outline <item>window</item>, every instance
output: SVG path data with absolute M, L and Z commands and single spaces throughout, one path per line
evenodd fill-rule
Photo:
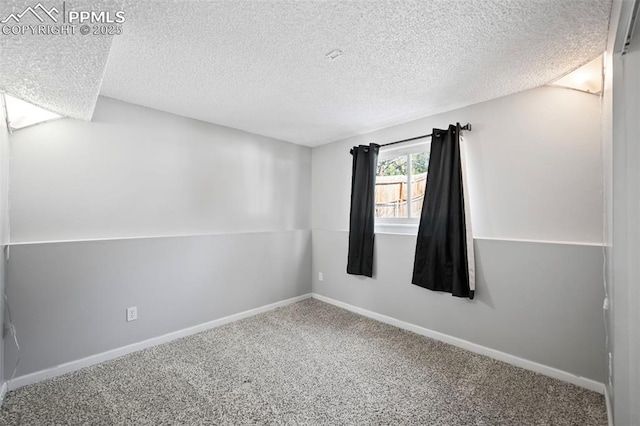
M 418 144 L 406 145 L 398 147 L 382 148 L 378 159 L 375 192 L 375 215 L 377 224 L 416 225 L 419 220 L 425 193 L 428 168 L 430 143 L 423 142 Z

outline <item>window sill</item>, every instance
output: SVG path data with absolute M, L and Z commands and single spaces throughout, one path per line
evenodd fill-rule
M 376 223 L 374 230 L 376 234 L 389 234 L 412 235 L 417 235 L 418 229 L 418 224 L 416 223 L 409 224 L 387 223 Z

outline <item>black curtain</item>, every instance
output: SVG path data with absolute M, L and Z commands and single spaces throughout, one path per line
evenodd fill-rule
M 454 296 L 474 298 L 474 290 L 470 289 L 468 267 L 463 185 L 459 138 L 459 126 L 450 125 L 447 130 L 433 129 L 426 189 L 417 238 L 412 283 L 431 290 L 449 292 Z
M 374 143 L 367 146 L 361 145 L 352 149 L 351 153 L 353 157 L 350 218 L 347 273 L 372 277 L 373 271 L 374 227 L 375 193 L 375 181 L 379 146 Z

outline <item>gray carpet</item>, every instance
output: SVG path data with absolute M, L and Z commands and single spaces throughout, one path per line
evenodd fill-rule
M 248 424 L 330 424 L 496 425 L 607 425 L 603 396 L 596 393 L 371 320 L 313 299 L 295 304 L 30 386 L 10 392 L 0 413 L 0 425 L 122 425 L 208 424 L 225 425 Z

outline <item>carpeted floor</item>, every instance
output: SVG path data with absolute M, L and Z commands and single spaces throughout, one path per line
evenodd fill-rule
M 0 413 L 0 425 L 164 425 L 304 424 L 379 425 L 402 424 L 429 425 L 607 425 L 603 396 L 596 393 L 371 320 L 313 299 L 295 304 L 30 386 L 10 392 Z

